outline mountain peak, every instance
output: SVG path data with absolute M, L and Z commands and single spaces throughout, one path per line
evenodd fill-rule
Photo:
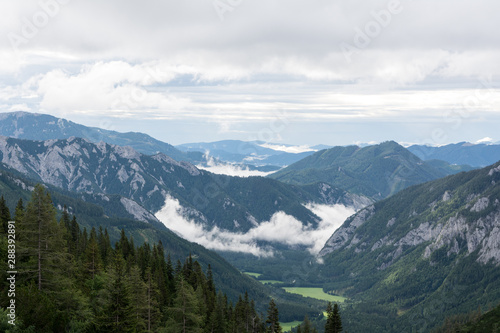
M 197 163 L 203 160 L 202 153 L 182 152 L 169 144 L 155 139 L 148 135 L 143 133 L 133 132 L 124 133 L 92 127 L 88 127 L 62 118 L 58 118 L 50 115 L 19 111 L 0 114 L 0 135 L 4 135 L 9 137 L 32 140 L 41 140 L 68 139 L 72 137 L 79 137 L 95 143 L 102 141 L 119 146 L 130 146 L 140 153 L 151 155 L 162 152 L 177 160 L 182 160 Z
M 351 146 L 344 147 L 340 146 L 317 152 L 269 176 L 270 177 L 284 182 L 301 185 L 317 182 L 325 182 L 340 188 L 357 194 L 364 195 L 376 200 L 387 197 L 406 187 L 439 178 L 445 175 L 442 171 L 424 163 L 417 157 L 395 141 L 387 141 L 380 144 L 365 147 Z

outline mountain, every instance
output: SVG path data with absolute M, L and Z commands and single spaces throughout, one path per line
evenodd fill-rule
M 444 171 L 427 164 L 395 142 L 391 141 L 380 144 L 361 148 L 357 146 L 337 147 L 317 152 L 267 177 L 292 184 L 305 184 L 317 182 L 325 182 L 353 193 L 367 196 L 377 200 L 391 195 L 406 187 L 442 177 L 448 174 Z
M 0 137 L 0 160 L 8 170 L 15 170 L 25 177 L 61 188 L 68 191 L 98 195 L 120 195 L 119 201 L 137 218 L 153 212 L 170 228 L 188 238 L 211 248 L 226 249 L 230 245 L 232 250 L 243 251 L 234 241 L 245 242 L 251 252 L 256 249 L 255 241 L 290 244 L 292 236 L 294 244 L 310 244 L 312 240 L 304 240 L 300 234 L 270 233 L 267 227 L 276 229 L 280 226 L 287 226 L 289 230 L 312 231 L 322 226 L 320 217 L 307 204 L 314 203 L 328 205 L 339 204 L 359 209 L 372 202 L 368 199 L 325 184 L 316 184 L 304 187 L 285 184 L 272 179 L 257 177 L 244 178 L 213 174 L 199 169 L 186 162 L 178 162 L 161 153 L 152 156 L 141 154 L 131 148 L 112 145 L 103 142 L 96 144 L 81 138 L 74 138 L 59 140 L 35 141 Z
M 215 158 L 225 162 L 245 164 L 257 166 L 277 166 L 281 167 L 286 166 L 295 162 L 314 153 L 317 149 L 313 147 L 310 148 L 287 145 L 269 144 L 262 141 L 223 140 L 223 141 L 204 143 L 189 143 L 175 146 L 178 149 L 187 152 L 195 152 L 208 153 Z
M 451 164 L 463 164 L 478 167 L 484 167 L 500 160 L 500 144 L 474 144 L 466 142 L 459 142 L 461 143 L 452 144 L 436 147 L 421 145 L 412 145 L 407 149 L 423 160 L 437 159 L 446 161 Z
M 24 112 L 0 113 L 0 135 L 16 138 L 34 140 L 41 140 L 66 139 L 73 137 L 83 138 L 95 143 L 104 142 L 111 144 L 122 146 L 130 146 L 140 153 L 151 155 L 161 152 L 179 161 L 201 162 L 204 161 L 203 154 L 195 152 L 188 153 L 180 151 L 171 145 L 167 143 L 157 140 L 146 134 L 134 132 L 122 133 L 119 132 L 81 125 L 61 118 L 57 118 L 49 115 Z
M 274 211 L 281 210 L 307 223 L 316 223 L 316 217 L 299 203 L 301 191 L 295 192 L 296 188 L 271 180 L 258 177 L 247 179 L 217 175 L 201 170 L 186 162 L 178 162 L 161 153 L 153 156 L 141 154 L 129 147 L 110 145 L 102 142 L 98 144 L 79 138 L 42 141 L 23 140 L 1 137 L 0 142 L 0 155 L 3 164 L 33 179 L 75 192 L 117 194 L 136 201 L 152 212 L 156 212 L 162 208 L 168 195 L 175 197 L 184 205 L 190 208 L 199 221 L 213 221 L 217 226 L 230 229 L 234 228 L 233 221 L 237 220 L 241 230 L 247 230 L 252 227 L 254 219 L 258 221 L 269 219 Z
M 348 329 L 355 332 L 374 331 L 394 332 L 411 331 L 426 332 L 441 324 L 446 316 L 474 311 L 480 306 L 484 309 L 495 307 L 500 302 L 500 162 L 486 168 L 461 173 L 405 189 L 389 198 L 378 202 L 360 211 L 348 219 L 330 238 L 320 253 L 324 261 L 320 272 L 329 282 L 324 285 L 325 290 L 334 290 L 353 300 L 352 305 L 346 308 L 344 312 Z
M 152 220 L 146 222 L 135 219 L 129 212 L 127 205 L 121 204 L 123 197 L 116 195 L 77 193 L 66 191 L 51 185 L 44 184 L 51 196 L 53 202 L 58 211 L 58 220 L 61 215 L 63 207 L 67 207 L 68 212 L 76 217 L 81 229 L 86 228 L 88 234 L 93 227 L 107 229 L 112 244 L 120 240 L 122 228 L 128 237 L 133 237 L 135 245 L 139 246 L 144 243 L 155 244 L 161 241 L 166 254 L 170 255 L 174 263 L 179 260 L 183 263 L 190 255 L 201 264 L 204 271 L 211 266 L 214 281 L 218 289 L 225 293 L 234 305 L 240 296 L 246 293 L 256 301 L 256 307 L 260 312 L 265 311 L 269 302 L 269 298 L 273 297 L 280 308 L 280 315 L 288 321 L 299 320 L 307 313 L 311 316 L 316 316 L 324 306 L 321 302 L 305 301 L 299 295 L 288 294 L 281 290 L 268 287 L 243 274 L 214 251 L 209 250 L 198 244 L 187 241 L 168 229 L 160 222 Z M 31 192 L 37 183 L 21 176 L 17 173 L 0 168 L 0 196 L 4 197 L 11 213 L 15 212 L 15 207 L 19 198 L 23 199 L 25 206 L 31 197 Z
M 171 254 L 174 263 L 178 258 L 182 263 L 191 253 L 206 268 L 210 264 L 214 273 L 214 278 L 220 287 L 231 298 L 236 301 L 238 296 L 247 291 L 257 300 L 263 301 L 267 300 L 268 291 L 263 289 L 261 285 L 243 275 L 226 261 L 214 252 L 206 249 L 199 245 L 184 240 L 168 229 L 151 215 L 148 222 L 137 220 L 128 211 L 128 206 L 122 204 L 123 197 L 108 195 L 98 195 L 81 193 L 77 194 L 62 190 L 54 186 L 46 185 L 55 206 L 61 211 L 65 205 L 69 213 L 74 214 L 82 229 L 86 228 L 89 233 L 92 227 L 97 228 L 101 227 L 108 230 L 112 244 L 119 240 L 121 229 L 125 230 L 128 235 L 133 237 L 137 245 L 147 242 L 151 244 L 161 241 L 167 253 Z M 29 201 L 33 189 L 36 183 L 6 170 L 0 170 L 0 193 L 6 200 L 7 205 L 13 214 L 18 200 L 22 198 L 25 203 Z

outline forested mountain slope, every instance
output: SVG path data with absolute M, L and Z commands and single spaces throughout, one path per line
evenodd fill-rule
M 365 208 L 347 220 L 331 237 L 321 252 L 325 263 L 321 271 L 329 282 L 325 289 L 336 290 L 365 304 L 352 308 L 353 319 L 357 316 L 365 321 L 350 322 L 357 332 L 366 331 L 368 323 L 379 330 L 399 332 L 410 327 L 425 331 L 441 323 L 445 316 L 457 313 L 466 313 L 476 309 L 479 305 L 484 309 L 497 305 L 500 299 L 500 162 L 483 169 L 465 172 L 406 189 L 387 199 Z
M 320 151 L 297 162 L 267 177 L 293 184 L 306 184 L 318 182 L 324 182 L 351 192 L 369 197 L 378 200 L 389 196 L 409 186 L 440 178 L 448 174 L 447 172 L 427 164 L 395 142 L 391 141 L 380 144 L 361 148 L 357 146 L 337 147 Z

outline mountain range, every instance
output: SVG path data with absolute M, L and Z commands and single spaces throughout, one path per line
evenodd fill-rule
M 260 255 L 262 247 L 254 242 L 266 243 L 303 244 L 302 235 L 294 235 L 294 240 L 284 236 L 266 237 L 266 228 L 291 223 L 300 231 L 314 231 L 321 226 L 322 219 L 307 204 L 341 205 L 359 209 L 371 203 L 370 199 L 321 183 L 305 186 L 288 185 L 275 180 L 261 177 L 240 178 L 214 174 L 197 168 L 188 162 L 179 162 L 161 153 L 152 156 L 139 153 L 130 147 L 115 146 L 102 142 L 95 144 L 82 138 L 37 141 L 0 137 L 0 159 L 5 168 L 21 173 L 25 177 L 72 192 L 99 195 L 121 195 L 119 203 L 136 219 L 146 222 L 159 219 L 168 227 L 186 238 L 212 248 L 236 250 L 240 251 L 246 248 L 234 245 L 235 238 L 249 246 L 248 250 Z M 206 233 L 215 232 L 208 239 Z M 242 233 L 246 237 L 241 240 Z M 312 241 L 307 242 L 313 247 Z
M 291 184 L 302 185 L 317 182 L 325 182 L 354 193 L 366 196 L 376 200 L 388 197 L 409 186 L 440 178 L 470 168 L 466 167 L 455 168 L 442 161 L 440 167 L 438 167 L 429 162 L 425 162 L 394 141 L 390 141 L 379 144 L 365 147 L 351 146 L 344 147 L 340 146 L 317 152 L 269 176 L 274 179 Z
M 320 273 L 329 281 L 325 285 L 326 289 L 336 291 L 356 300 L 366 302 L 362 308 L 353 305 L 352 313 L 357 313 L 358 323 L 352 323 L 351 330 L 364 332 L 369 324 L 373 331 L 400 332 L 405 330 L 428 331 L 438 324 L 442 323 L 446 315 L 469 312 L 479 306 L 485 309 L 497 306 L 500 295 L 500 162 L 485 168 L 450 176 L 406 189 L 391 197 L 367 207 L 351 217 L 332 235 L 320 253 L 324 260 Z
M 270 144 L 262 141 L 223 140 L 223 141 L 204 143 L 189 143 L 175 146 L 180 150 L 187 152 L 197 152 L 208 153 L 212 156 L 222 161 L 249 165 L 262 166 L 266 165 L 282 167 L 289 165 L 302 159 L 312 154 L 317 150 L 328 148 L 328 146 L 320 145 L 309 147 L 302 147 L 298 146 Z
M 451 144 L 435 147 L 423 145 L 412 145 L 407 149 L 422 159 L 425 160 L 437 159 L 445 161 L 451 164 L 455 164 L 459 165 L 464 164 L 476 167 L 484 167 L 492 164 L 500 160 L 500 145 L 496 144 L 474 144 L 466 142 L 459 142 L 461 143 Z
M 33 140 L 42 140 L 67 139 L 71 137 L 75 137 L 82 138 L 94 143 L 104 142 L 120 146 L 129 146 L 141 153 L 149 155 L 156 154 L 161 152 L 179 161 L 189 161 L 195 163 L 200 163 L 204 161 L 203 154 L 196 152 L 182 152 L 170 144 L 157 140 L 146 134 L 135 132 L 122 133 L 110 130 L 100 128 L 84 126 L 62 118 L 57 118 L 50 115 L 24 112 L 20 112 L 0 113 L 0 135 L 15 138 Z
M 30 191 L 38 181 L 46 185 L 58 210 L 68 209 L 88 231 L 93 227 L 106 227 L 113 241 L 119 239 L 121 228 L 138 243 L 161 241 L 168 252 L 181 260 L 191 253 L 205 267 L 211 264 L 217 284 L 233 299 L 246 290 L 263 307 L 270 295 L 278 299 L 285 319 L 295 320 L 306 314 L 320 318 L 321 302 L 292 295 L 279 288 L 264 286 L 243 275 L 234 266 L 261 274 L 287 287 L 320 287 L 326 292 L 347 298 L 341 308 L 345 331 L 366 332 L 430 331 L 439 326 L 447 316 L 470 312 L 478 308 L 491 309 L 498 305 L 500 298 L 500 161 L 481 169 L 474 169 L 495 158 L 495 145 L 455 144 L 423 152 L 426 148 L 414 146 L 407 149 L 392 141 L 367 146 L 309 147 L 278 146 L 263 142 L 226 141 L 172 146 L 140 133 L 122 133 L 87 127 L 50 116 L 19 112 L 0 115 L 0 191 L 12 211 L 18 198 L 28 200 Z M 233 177 L 200 169 L 209 158 L 228 163 L 284 168 L 266 177 Z M 463 152 L 469 152 L 468 159 L 458 159 Z

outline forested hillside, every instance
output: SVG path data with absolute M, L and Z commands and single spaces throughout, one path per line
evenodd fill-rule
M 361 148 L 357 146 L 337 147 L 317 152 L 273 174 L 268 177 L 292 184 L 301 185 L 319 182 L 324 182 L 353 193 L 363 195 L 378 200 L 388 197 L 407 187 L 443 177 L 447 175 L 459 172 L 462 168 L 452 168 L 444 162 L 436 166 L 436 162 L 426 163 L 393 140 L 379 144 Z
M 12 332 L 170 332 L 262 332 L 273 323 L 267 322 L 256 312 L 254 302 L 242 294 L 234 307 L 225 295 L 217 292 L 210 265 L 205 272 L 199 263 L 191 255 L 183 262 L 172 263 L 169 255 L 166 259 L 162 243 L 135 246 L 133 238 L 127 238 L 124 232 L 113 248 L 106 229 L 81 230 L 75 217 L 64 212 L 59 222 L 56 218 L 56 210 L 49 195 L 40 184 L 34 190 L 30 201 L 24 207 L 22 199 L 17 205 L 12 220 L 4 201 L 0 202 L 1 220 L 0 255 L 7 259 L 7 248 L 15 250 L 15 261 L 6 266 L 7 262 L 3 259 L 1 268 L 2 282 L 1 301 L 6 309 L 8 304 L 15 304 L 15 328 Z M 15 294 L 7 294 L 10 287 L 6 271 L 16 271 Z M 10 327 L 6 320 L 5 310 L 3 310 L 2 329 Z

